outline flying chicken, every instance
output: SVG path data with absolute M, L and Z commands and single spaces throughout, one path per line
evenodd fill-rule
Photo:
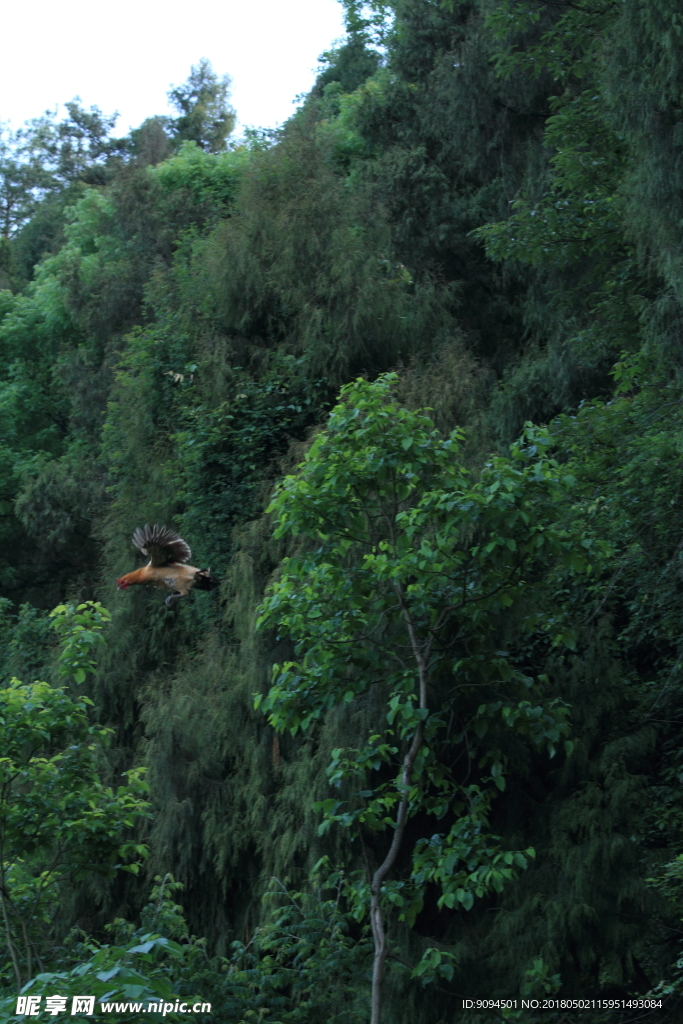
M 181 597 L 186 596 L 194 588 L 201 590 L 212 590 L 219 585 L 219 580 L 211 574 L 210 569 L 203 570 L 187 564 L 191 556 L 191 549 L 181 537 L 164 526 L 156 525 L 152 527 L 146 525 L 142 528 L 136 528 L 131 541 L 149 561 L 147 565 L 118 579 L 117 586 L 119 590 L 126 590 L 132 585 L 149 585 L 172 591 L 164 603 L 171 608 Z

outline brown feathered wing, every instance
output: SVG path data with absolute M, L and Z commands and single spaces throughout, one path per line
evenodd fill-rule
M 159 567 L 165 566 L 171 563 L 184 563 L 190 560 L 191 554 L 191 549 L 183 539 L 176 533 L 164 526 L 155 525 L 152 527 L 148 524 L 141 528 L 136 528 L 131 541 L 141 552 L 145 556 L 150 558 L 152 566 Z

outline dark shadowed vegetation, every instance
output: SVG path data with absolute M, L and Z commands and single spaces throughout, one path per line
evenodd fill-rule
M 90 994 L 106 999 L 211 1001 L 212 1019 L 231 1024 L 435 1024 L 672 1022 L 683 1012 L 683 21 L 675 0 L 346 0 L 347 39 L 323 56 L 316 85 L 284 128 L 234 140 L 228 81 L 202 60 L 170 95 L 178 117 L 151 117 L 125 139 L 113 138 L 114 119 L 75 103 L 0 140 L 0 1015 L 13 1021 L 17 995 Z M 116 578 L 137 565 L 130 537 L 145 522 L 172 525 L 223 584 L 166 608 L 158 592 L 116 592 Z M 565 1000 L 544 1011 L 522 1008 L 522 1000 Z

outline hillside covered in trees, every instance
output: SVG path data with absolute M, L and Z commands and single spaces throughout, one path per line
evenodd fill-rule
M 203 60 L 170 95 L 178 117 L 151 117 L 124 139 L 113 137 L 114 119 L 72 101 L 64 121 L 45 115 L 0 141 L 0 1021 L 18 1020 L 17 995 L 50 996 L 212 1004 L 191 1019 L 236 1024 L 432 1024 L 677 1022 L 683 1009 L 683 21 L 674 0 L 345 0 L 347 39 L 323 57 L 315 86 L 283 129 L 235 139 L 227 83 Z M 155 589 L 117 590 L 116 579 L 141 564 L 130 537 L 144 523 L 168 524 L 192 545 L 192 561 L 222 579 L 219 591 L 192 594 L 169 609 Z

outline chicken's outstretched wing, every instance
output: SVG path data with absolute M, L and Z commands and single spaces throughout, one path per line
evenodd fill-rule
M 164 566 L 170 563 L 185 563 L 191 558 L 191 549 L 183 539 L 176 533 L 164 526 L 147 524 L 142 528 L 136 528 L 131 541 L 145 556 L 150 558 L 153 566 Z

